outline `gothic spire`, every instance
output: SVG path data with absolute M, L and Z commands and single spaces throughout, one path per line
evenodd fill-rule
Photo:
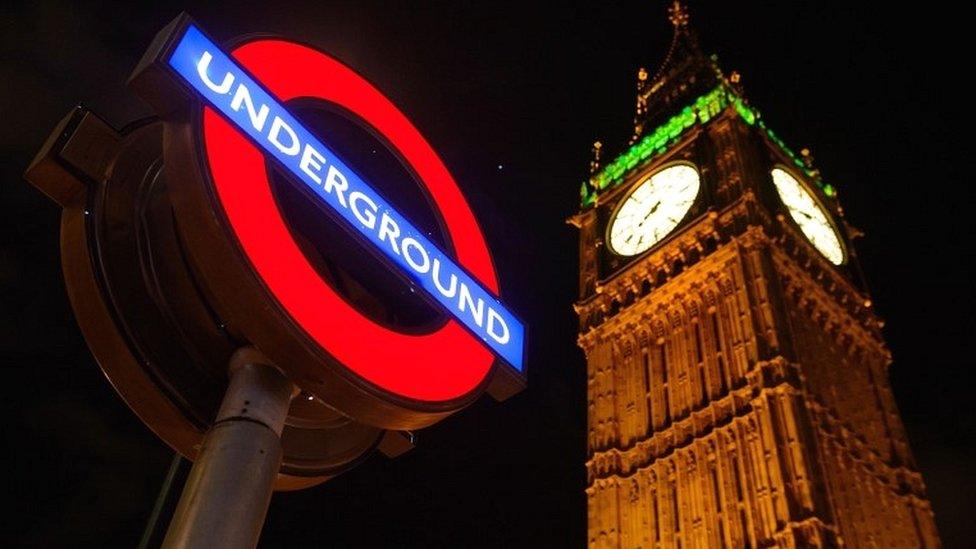
M 662 80 L 674 69 L 685 62 L 693 58 L 705 58 L 698 43 L 697 36 L 690 24 L 690 13 L 687 7 L 678 0 L 674 0 L 668 10 L 668 18 L 673 27 L 673 35 L 669 49 L 657 72 L 650 81 L 652 88 L 657 85 L 663 84 Z
M 673 28 L 672 39 L 668 50 L 653 76 L 644 68 L 639 69 L 637 87 L 637 103 L 633 141 L 639 137 L 645 128 L 648 117 L 655 115 L 649 107 L 651 102 L 668 103 L 673 99 L 673 88 L 694 85 L 698 72 L 703 68 L 713 66 L 700 48 L 696 34 L 690 24 L 690 14 L 688 8 L 678 0 L 674 0 L 668 9 L 668 18 Z

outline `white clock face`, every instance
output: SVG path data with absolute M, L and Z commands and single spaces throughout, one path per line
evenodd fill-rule
M 613 252 L 625 256 L 633 256 L 645 251 L 660 241 L 672 231 L 685 216 L 693 204 L 699 192 L 700 182 L 698 171 L 690 165 L 676 164 L 657 172 L 637 186 L 621 203 L 611 221 L 609 232 L 609 245 Z
M 824 210 L 809 191 L 793 176 L 788 172 L 779 168 L 774 168 L 771 172 L 774 184 L 780 198 L 789 211 L 791 217 L 812 245 L 832 263 L 836 265 L 842 264 L 844 260 L 844 252 L 839 237 Z

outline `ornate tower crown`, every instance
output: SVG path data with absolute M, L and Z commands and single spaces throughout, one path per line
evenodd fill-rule
M 786 164 L 801 172 L 829 199 L 835 199 L 836 189 L 823 181 L 809 154 L 798 154 L 788 147 L 763 121 L 759 112 L 750 105 L 744 95 L 739 72 L 733 71 L 727 77 L 718 64 L 717 56 L 704 54 L 691 23 L 689 11 L 682 3 L 675 0 L 667 10 L 674 30 L 669 48 L 653 76 L 643 66 L 637 70 L 636 108 L 633 131 L 628 149 L 614 158 L 604 149 L 590 162 L 590 175 L 581 188 L 581 204 L 585 208 L 595 205 L 598 197 L 626 180 L 626 176 L 668 151 L 693 128 L 703 126 L 731 106 L 743 123 L 759 130 L 765 140 L 783 156 Z M 601 164 L 601 158 L 611 159 L 607 164 Z

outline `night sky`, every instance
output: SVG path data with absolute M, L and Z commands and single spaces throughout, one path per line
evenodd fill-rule
M 487 398 L 418 435 L 418 447 L 393 461 L 376 455 L 360 467 L 313 489 L 274 496 L 262 538 L 262 546 L 582 547 L 585 542 L 585 363 L 575 344 L 576 233 L 564 220 L 575 211 L 592 141 L 599 138 L 611 155 L 621 151 L 630 134 L 637 67 L 657 68 L 672 36 L 663 1 L 585 8 L 489 4 L 403 5 L 309 2 L 118 5 L 34 1 L 0 11 L 0 149 L 3 169 L 0 191 L 0 363 L 3 369 L 4 492 L 9 509 L 0 520 L 0 540 L 26 546 L 134 546 L 138 541 L 173 454 L 127 409 L 98 369 L 78 329 L 66 297 L 59 261 L 59 208 L 22 179 L 23 170 L 55 124 L 75 103 L 84 103 L 119 128 L 149 111 L 122 84 L 157 31 L 184 8 L 219 40 L 253 32 L 272 32 L 315 44 L 353 66 L 398 104 L 438 151 L 466 193 L 494 252 L 505 297 L 531 326 L 529 390 L 502 404 Z M 974 337 L 974 190 L 962 171 L 973 160 L 966 117 L 970 104 L 962 23 L 944 5 L 891 13 L 874 6 L 798 6 L 791 3 L 695 2 L 691 18 L 706 51 L 718 53 L 722 68 L 741 72 L 747 96 L 791 148 L 810 147 L 825 180 L 837 188 L 849 221 L 867 234 L 855 243 L 894 357 L 890 379 L 947 548 L 971 544 L 976 488 L 976 420 L 969 381 Z

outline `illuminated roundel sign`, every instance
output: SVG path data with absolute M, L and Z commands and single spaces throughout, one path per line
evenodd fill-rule
M 351 374 L 397 399 L 433 404 L 459 399 L 483 385 L 494 364 L 518 378 L 524 375 L 525 326 L 498 298 L 498 283 L 487 245 L 472 213 L 448 170 L 419 132 L 393 104 L 362 77 L 332 57 L 311 47 L 280 39 L 259 39 L 242 44 L 227 54 L 186 17 L 164 30 L 156 42 L 163 42 L 150 61 L 157 70 L 177 82 L 205 105 L 195 122 L 197 155 L 224 227 L 231 233 L 256 278 L 293 325 Z M 343 299 L 318 273 L 291 234 L 275 200 L 265 164 L 269 159 L 307 192 L 363 245 L 449 316 L 449 320 L 432 333 L 402 333 L 371 320 Z M 416 175 L 444 221 L 456 258 L 440 249 L 357 174 L 340 156 L 292 115 L 283 103 L 296 98 L 316 98 L 338 105 L 383 137 Z M 303 389 L 302 377 L 316 378 L 308 368 L 292 376 Z M 155 100 L 158 112 L 167 113 L 166 98 Z M 279 365 L 289 374 L 287 361 Z

